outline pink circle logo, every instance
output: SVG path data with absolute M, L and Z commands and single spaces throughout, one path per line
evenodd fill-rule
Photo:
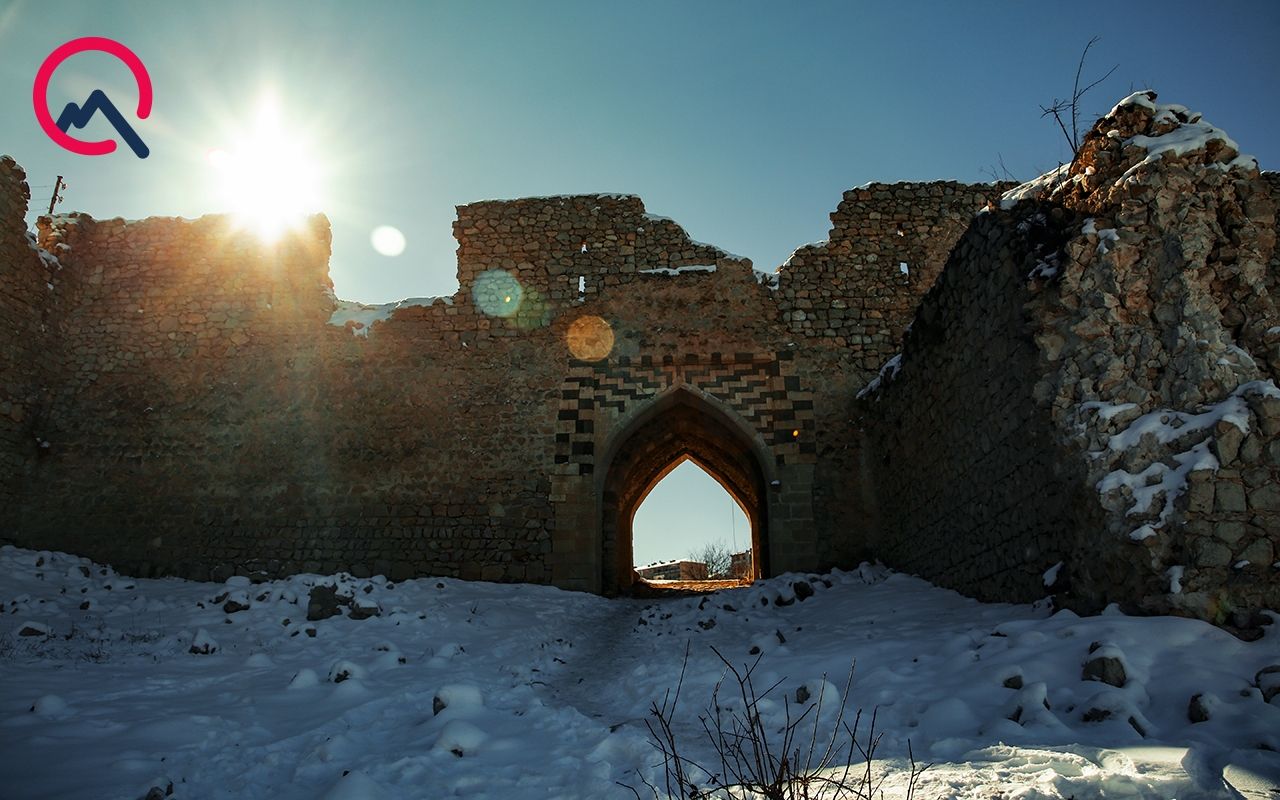
M 149 75 L 141 60 L 129 49 L 116 41 L 99 37 L 85 37 L 62 44 L 43 62 L 37 74 L 33 89 L 33 103 L 36 116 L 42 128 L 53 141 L 68 151 L 82 155 L 104 155 L 114 152 L 118 144 L 111 139 L 89 142 L 79 140 L 67 134 L 69 127 L 83 128 L 97 111 L 101 111 L 140 158 L 147 158 L 149 150 L 102 90 L 94 90 L 84 104 L 69 103 L 55 122 L 48 106 L 47 92 L 51 77 L 60 64 L 70 56 L 86 51 L 101 51 L 116 57 L 128 66 L 135 78 L 139 89 L 137 119 L 146 119 L 152 110 L 152 87 Z

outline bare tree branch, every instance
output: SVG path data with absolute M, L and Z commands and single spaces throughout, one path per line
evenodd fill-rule
M 1049 107 L 1040 106 L 1043 112 L 1042 117 L 1052 115 L 1062 131 L 1074 155 L 1078 151 L 1080 142 L 1079 131 L 1080 101 L 1087 92 L 1112 75 L 1119 65 L 1115 65 L 1105 75 L 1081 89 L 1080 83 L 1083 66 L 1089 50 L 1093 44 L 1100 40 L 1100 37 L 1093 37 L 1086 45 L 1079 61 L 1072 92 L 1070 100 L 1056 98 Z M 1070 116 L 1070 131 L 1068 128 L 1063 116 Z
M 728 576 L 732 565 L 732 553 L 726 544 L 720 539 L 703 545 L 693 550 L 688 556 L 689 560 L 706 565 L 706 578 L 720 578 Z

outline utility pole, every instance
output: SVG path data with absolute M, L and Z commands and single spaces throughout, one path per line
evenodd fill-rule
M 66 188 L 63 182 L 63 176 L 59 175 L 56 180 L 54 190 L 51 199 L 48 213 L 51 217 L 54 212 L 54 208 L 57 203 L 65 199 L 59 196 L 61 189 Z

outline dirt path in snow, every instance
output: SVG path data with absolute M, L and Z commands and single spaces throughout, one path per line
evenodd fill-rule
M 585 716 L 599 719 L 611 726 L 633 722 L 643 726 L 643 719 L 610 718 L 621 714 L 617 696 L 621 686 L 639 665 L 647 662 L 652 656 L 652 642 L 650 637 L 635 633 L 636 623 L 645 607 L 661 600 L 643 600 L 620 598 L 611 600 L 590 617 L 582 620 L 571 635 L 574 646 L 565 659 L 566 663 L 546 680 L 546 689 L 556 706 L 572 706 Z

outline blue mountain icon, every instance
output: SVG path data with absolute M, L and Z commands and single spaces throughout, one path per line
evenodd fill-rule
M 78 130 L 84 128 L 97 111 L 101 111 L 139 158 L 146 158 L 149 154 L 149 149 L 127 122 L 102 90 L 94 90 L 82 107 L 69 102 L 55 123 L 65 134 L 73 124 Z

